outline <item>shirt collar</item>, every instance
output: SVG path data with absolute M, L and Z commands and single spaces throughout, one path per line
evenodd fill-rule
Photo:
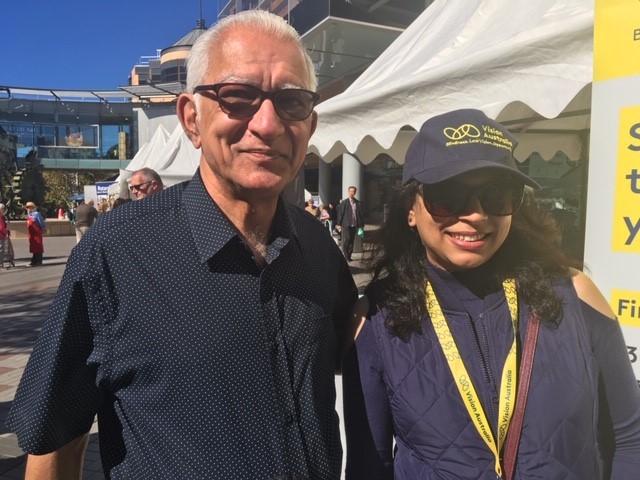
M 185 188 L 182 197 L 182 202 L 188 225 L 202 263 L 208 261 L 230 241 L 238 236 L 237 231 L 207 192 L 198 169 L 192 179 Z M 287 204 L 280 196 L 273 222 L 273 235 L 269 247 L 267 262 L 273 261 L 279 255 L 279 251 L 287 244 L 290 238 L 297 239 L 298 235 Z

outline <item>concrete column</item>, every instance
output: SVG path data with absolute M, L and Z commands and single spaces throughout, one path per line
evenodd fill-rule
M 347 198 L 348 194 L 348 186 L 355 186 L 357 189 L 356 197 L 363 202 L 364 189 L 362 188 L 363 166 L 355 157 L 347 153 L 342 155 L 343 166 L 342 169 L 342 184 L 341 199 Z
M 327 205 L 331 200 L 331 165 L 327 163 L 320 159 L 318 165 L 319 170 L 318 179 L 318 189 L 320 201 L 321 205 Z

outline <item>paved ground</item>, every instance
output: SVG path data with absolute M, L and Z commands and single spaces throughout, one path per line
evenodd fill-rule
M 26 239 L 18 239 L 13 241 L 16 257 L 16 266 L 8 270 L 0 270 L 0 480 L 23 479 L 25 456 L 18 446 L 14 435 L 8 431 L 4 424 L 23 370 L 57 288 L 66 264 L 67 257 L 75 244 L 75 237 L 46 237 L 43 267 L 27 268 L 30 258 Z M 104 479 L 99 459 L 97 430 L 94 424 L 84 463 L 84 480 Z M 350 264 L 355 281 L 361 290 L 364 286 L 368 278 L 356 260 Z M 338 398 L 338 411 L 341 412 L 341 388 L 339 377 L 336 382 Z M 358 258 L 360 254 L 354 254 L 354 259 Z

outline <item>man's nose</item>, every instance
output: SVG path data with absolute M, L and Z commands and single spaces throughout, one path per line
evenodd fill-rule
M 265 99 L 256 113 L 252 117 L 249 123 L 249 128 L 262 137 L 273 137 L 279 135 L 284 128 L 283 121 L 276 112 L 273 102 L 269 99 Z

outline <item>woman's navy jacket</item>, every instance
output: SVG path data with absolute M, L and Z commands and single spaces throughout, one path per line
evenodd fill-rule
M 494 457 L 478 433 L 465 408 L 428 316 L 424 320 L 421 333 L 412 335 L 407 342 L 392 335 L 385 325 L 385 311 L 374 308 L 344 363 L 345 420 L 347 436 L 347 479 L 384 479 L 409 480 L 444 479 L 495 479 Z M 558 326 L 543 323 L 540 330 L 515 473 L 515 479 L 574 480 L 626 479 L 640 478 L 640 394 L 618 323 L 600 314 L 578 298 L 569 279 L 554 287 L 563 300 L 564 314 Z M 513 339 L 513 330 L 504 294 L 500 289 L 481 300 L 454 281 L 443 276 L 432 281 L 437 296 L 495 435 L 502 368 Z M 520 304 L 518 333 L 520 352 L 528 321 L 528 306 Z

